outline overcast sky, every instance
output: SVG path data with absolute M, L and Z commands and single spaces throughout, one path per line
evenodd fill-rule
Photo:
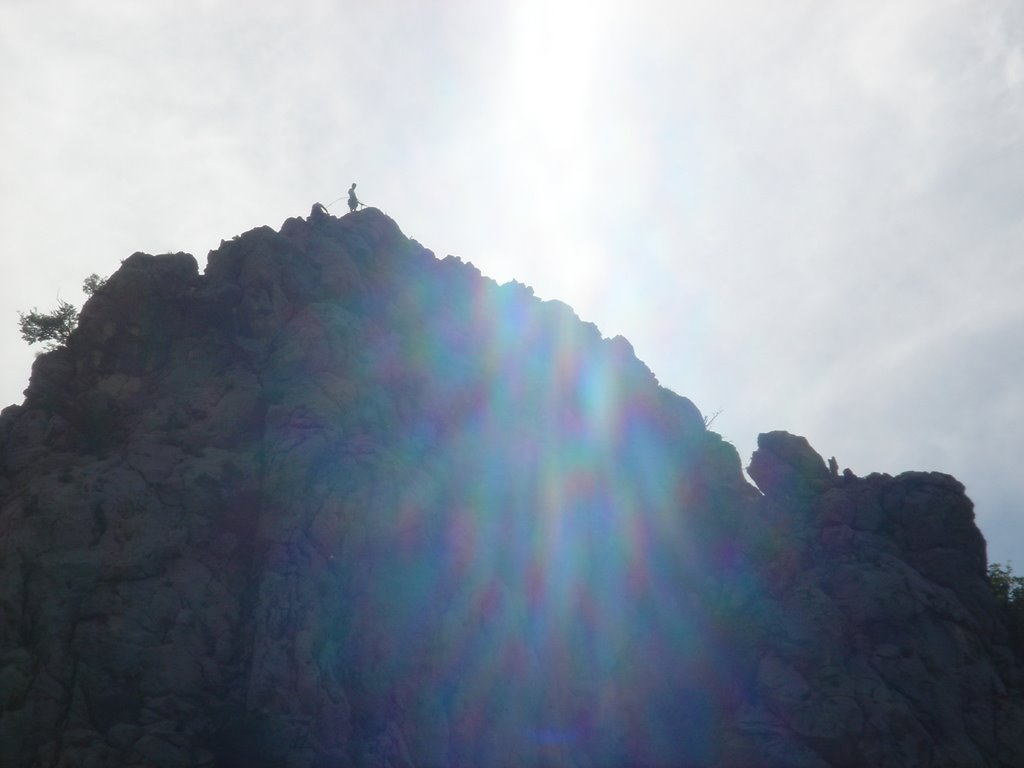
M 34 354 L 18 336 L 16 310 L 82 301 L 81 280 L 92 271 L 107 276 L 132 252 L 190 251 L 200 260 L 224 238 L 299 214 L 343 195 L 350 184 L 438 256 L 455 253 L 501 283 L 516 278 L 545 298 L 563 299 L 607 336 L 624 335 L 664 385 L 692 399 L 748 462 L 758 432 L 787 428 L 859 474 L 915 469 L 948 471 L 967 485 L 993 560 L 1024 566 L 1024 260 L 1024 4 L 1017 0 L 710 0 L 316 1 L 219 0 L 0 0 L 0 252 L 6 270 L 0 285 L 0 404 L 21 402 Z

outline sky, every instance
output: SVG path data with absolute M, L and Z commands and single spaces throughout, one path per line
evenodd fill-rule
M 35 352 L 18 336 L 17 311 L 82 301 L 81 282 L 90 272 L 108 276 L 131 253 L 190 252 L 201 262 L 224 238 L 300 215 L 342 196 L 354 180 L 362 200 L 392 216 L 406 233 L 440 256 L 455 254 L 500 282 L 518 279 L 546 299 L 561 299 L 608 337 L 624 335 L 663 385 L 692 399 L 747 463 L 759 432 L 785 428 L 858 474 L 936 469 L 965 483 L 993 561 L 1024 567 L 1024 395 L 1024 5 L 1017 0 L 774 0 L 565 0 L 374 0 L 274 0 L 0 0 L 0 255 L 7 276 L 0 284 L 0 406 L 21 402 Z

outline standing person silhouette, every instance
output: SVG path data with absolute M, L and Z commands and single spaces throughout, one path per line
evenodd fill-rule
M 361 204 L 356 195 L 355 189 L 357 184 L 353 182 L 348 192 L 348 205 L 350 209 L 350 212 L 355 212 L 357 208 Z

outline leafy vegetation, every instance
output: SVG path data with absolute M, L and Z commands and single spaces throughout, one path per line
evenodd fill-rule
M 65 301 L 59 299 L 57 308 L 49 313 L 41 312 L 35 308 L 28 312 L 19 312 L 19 325 L 22 338 L 30 344 L 45 343 L 47 351 L 51 351 L 65 344 L 77 324 L 79 312 L 75 306 Z
M 83 292 L 90 296 L 95 293 L 105 285 L 107 279 L 100 278 L 97 273 L 93 273 L 84 279 L 82 287 Z
M 28 312 L 18 312 L 21 336 L 28 344 L 45 343 L 47 352 L 65 345 L 77 325 L 80 311 L 71 303 L 58 299 L 58 306 L 50 312 L 42 312 L 35 308 Z M 106 281 L 94 273 L 84 279 L 82 289 L 87 295 L 91 295 L 103 287 Z
M 1024 576 L 1014 575 L 1012 565 L 1008 564 L 1004 566 L 999 563 L 991 563 L 988 568 L 989 583 L 996 601 L 999 606 L 1010 633 L 1012 645 L 1020 654 L 1024 655 Z

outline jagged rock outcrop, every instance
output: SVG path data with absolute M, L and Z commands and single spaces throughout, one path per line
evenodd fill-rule
M 87 303 L 67 347 L 38 357 L 24 402 L 0 414 L 0 763 L 4 766 L 645 766 L 1014 766 L 1024 764 L 1024 682 L 985 581 L 985 546 L 962 485 L 940 473 L 837 477 L 805 440 L 780 431 L 762 435 L 745 481 L 736 451 L 711 431 L 692 402 L 661 387 L 623 338 L 607 340 L 563 303 L 539 301 L 521 284 L 498 285 L 456 258 L 436 259 L 374 208 L 336 219 L 315 208 L 309 218 L 251 231 L 212 251 L 202 275 L 193 256 L 133 254 Z

